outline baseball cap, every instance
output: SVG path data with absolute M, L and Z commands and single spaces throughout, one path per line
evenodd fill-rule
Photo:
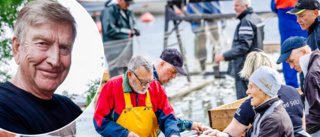
M 133 4 L 134 4 L 134 0 L 125 0 L 126 3 L 130 5 Z
M 183 67 L 183 58 L 180 52 L 177 51 L 177 49 L 165 49 L 162 53 L 160 57 L 163 60 L 169 63 L 181 74 L 186 76 L 187 75 L 185 71 L 184 71 L 182 67 Z
M 319 11 L 319 4 L 318 0 L 298 0 L 298 1 L 293 9 L 287 12 L 287 14 L 299 14 L 308 9 L 309 10 L 314 10 L 318 9 Z
M 250 80 L 251 81 L 257 86 L 264 92 L 271 97 L 276 97 L 281 86 L 281 80 L 280 75 L 276 70 L 266 66 L 262 66 L 258 69 L 251 75 Z
M 291 53 L 293 49 L 296 49 L 304 46 L 307 45 L 306 40 L 306 38 L 302 37 L 294 36 L 289 38 L 284 41 L 281 47 L 281 54 L 276 63 L 279 64 L 287 60 Z

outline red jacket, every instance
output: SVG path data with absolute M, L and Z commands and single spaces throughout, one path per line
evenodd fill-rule
M 97 132 L 103 136 L 113 136 L 111 137 L 120 136 L 127 137 L 129 131 L 120 125 L 116 123 L 122 112 L 125 107 L 124 92 L 130 92 L 131 100 L 133 107 L 140 106 L 145 106 L 145 94 L 139 94 L 133 91 L 129 85 L 126 72 L 125 77 L 119 76 L 115 77 L 111 79 L 106 83 L 102 89 L 99 97 L 94 115 L 94 124 Z M 150 84 L 149 92 L 151 101 L 153 106 L 153 110 L 158 119 L 159 127 L 164 132 L 165 136 L 179 135 L 179 130 L 177 126 L 177 122 L 173 108 L 172 108 L 164 91 L 159 82 L 155 81 Z

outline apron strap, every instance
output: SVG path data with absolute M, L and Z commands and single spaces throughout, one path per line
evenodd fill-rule
M 149 93 L 149 91 L 147 91 L 146 96 L 146 108 L 150 109 L 151 107 L 152 109 L 152 105 Z
M 128 93 L 124 93 L 125 105 L 126 105 L 125 108 L 126 109 L 129 111 L 133 108 L 133 105 L 131 103 L 131 99 L 129 91 Z M 122 84 L 122 89 L 123 87 L 123 82 Z M 124 76 L 123 74 L 122 77 Z
M 124 93 L 125 103 L 126 104 L 125 108 L 129 111 L 133 108 L 133 105 L 131 103 L 131 99 L 129 91 L 128 93 Z

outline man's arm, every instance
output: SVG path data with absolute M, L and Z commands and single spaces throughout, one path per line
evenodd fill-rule
M 96 131 L 103 136 L 112 136 L 123 137 L 127 137 L 129 133 L 129 131 L 125 128 L 113 121 L 114 119 L 113 117 L 115 112 L 113 107 L 114 105 L 114 97 L 112 91 L 114 90 L 112 81 L 108 81 L 101 91 L 100 95 L 98 99 L 94 115 L 94 119 L 93 120 Z
M 238 136 L 242 134 L 245 130 L 247 127 L 248 126 L 244 125 L 237 120 L 238 119 L 233 118 L 230 124 L 225 128 L 223 132 L 228 133 L 233 136 Z
M 248 54 L 253 43 L 254 35 L 255 32 L 254 32 L 252 24 L 249 21 L 245 20 L 246 21 L 241 21 L 240 24 L 239 31 L 236 33 L 238 33 L 238 37 L 236 38 L 234 38 L 234 44 L 237 44 L 228 51 L 223 54 L 224 59 L 227 61 L 234 59 L 240 56 L 244 56 L 244 55 Z
M 114 10 L 115 8 L 111 6 L 109 7 L 104 9 L 101 14 L 101 23 L 103 27 L 102 26 L 102 30 L 103 28 L 102 33 L 103 31 L 102 35 L 107 35 L 105 36 L 111 37 L 117 39 L 125 39 L 129 38 L 131 33 L 132 33 L 130 29 L 126 28 L 121 28 L 116 25 L 117 20 L 119 15 L 114 16 L 112 13 L 116 12 Z
M 191 130 L 193 122 L 194 121 L 188 120 L 182 120 L 179 118 L 177 118 L 177 121 L 178 125 L 177 123 L 180 132 L 182 132 L 186 130 Z
M 166 137 L 174 136 L 175 135 L 180 136 L 179 127 L 178 129 L 177 123 L 177 119 L 176 119 L 174 111 L 168 100 L 167 96 L 164 91 L 164 90 L 158 82 L 157 86 L 158 94 L 159 95 L 158 100 L 158 106 L 156 114 L 158 121 L 159 127 L 164 133 Z M 155 84 L 156 82 L 152 83 Z
M 257 136 L 262 137 L 277 137 L 283 134 L 285 129 L 283 129 L 283 128 L 280 121 L 282 121 L 277 117 L 269 117 L 267 116 L 261 123 L 259 135 Z M 290 124 L 292 123 L 287 123 Z M 292 130 L 293 132 L 293 129 Z
M 229 134 L 233 136 L 238 136 L 242 134 L 240 133 L 243 133 L 248 125 L 253 122 L 255 115 L 255 114 L 251 105 L 251 99 L 249 99 L 244 102 L 243 102 L 236 112 L 234 116 L 234 117 L 231 122 L 223 132 L 229 133 Z
M 28 126 L 24 126 L 28 124 L 23 122 L 25 121 L 22 119 L 17 119 L 20 117 L 14 114 L 9 112 L 15 112 L 11 109 L 13 108 L 7 108 L 6 102 L 4 102 L 0 101 L 0 126 L 1 128 L 6 130 L 12 132 L 23 134 L 32 134 L 31 128 L 30 130 Z
M 315 120 L 314 123 L 311 123 L 314 121 L 310 119 L 308 119 L 308 115 L 313 116 L 315 119 L 317 117 L 314 117 L 315 116 L 319 117 L 319 115 L 320 109 L 319 111 L 320 105 L 320 93 L 319 95 L 320 89 L 320 79 L 319 74 L 313 73 L 311 73 L 309 74 L 314 76 L 310 79 L 306 79 L 308 80 L 307 85 L 309 90 L 305 92 L 309 92 L 306 95 L 306 96 L 309 106 L 309 112 L 306 116 L 306 123 L 310 122 L 309 123 L 314 124 L 318 122 L 315 122 L 320 120 L 313 119 Z M 308 130 L 308 126 L 307 124 L 307 128 Z

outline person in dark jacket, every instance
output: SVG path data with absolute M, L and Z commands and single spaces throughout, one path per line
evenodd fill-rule
M 320 24 L 319 26 L 320 20 L 319 13 L 320 5 L 318 1 L 319 0 L 299 0 L 296 4 L 294 9 L 291 10 L 286 13 L 289 14 L 295 14 L 297 17 L 297 22 L 299 23 L 302 30 L 307 30 L 308 32 L 307 44 L 311 47 L 312 51 L 318 48 L 319 48 L 320 44 Z
M 134 17 L 132 13 L 128 8 L 133 2 L 133 0 L 117 0 L 118 4 L 112 4 L 110 0 L 106 2 L 105 7 L 102 11 L 100 17 L 101 22 L 102 26 L 102 37 L 104 44 L 105 55 L 106 55 L 110 77 L 112 77 L 123 74 L 127 69 L 127 65 L 133 54 L 133 45 L 132 36 L 140 36 L 140 32 L 135 26 L 135 21 Z
M 235 78 L 235 84 L 237 96 L 238 99 L 242 98 L 246 96 L 245 91 L 246 93 L 248 81 L 240 77 L 238 74 L 242 69 L 246 58 L 246 55 L 252 51 L 259 49 L 262 49 L 264 36 L 262 21 L 253 11 L 253 10 L 250 6 L 250 0 L 235 0 L 234 3 L 237 18 L 240 19 L 240 23 L 237 25 L 233 40 L 232 48 L 228 51 L 223 54 L 217 55 L 214 60 L 218 65 L 222 61 L 234 61 L 229 63 L 229 71 L 231 68 L 231 63 L 233 63 L 234 72 Z
M 277 93 L 281 86 L 281 81 L 279 73 L 274 69 L 266 66 L 262 66 L 254 72 L 251 76 L 249 80 L 249 87 L 246 93 L 252 97 L 251 104 L 256 114 L 254 121 L 252 125 L 245 134 L 245 137 L 293 137 L 294 133 L 293 132 L 293 127 L 289 116 L 282 104 L 282 101 L 278 99 Z M 226 137 L 231 136 L 230 134 L 218 131 L 218 130 L 209 129 L 203 133 L 211 136 Z
M 299 92 L 294 88 L 290 86 L 285 85 L 281 85 L 281 87 L 278 92 L 278 97 L 283 101 L 283 105 L 287 112 L 290 117 L 294 130 L 294 137 L 310 137 L 310 135 L 304 131 L 302 127 L 303 123 L 303 104 Z M 255 115 L 255 113 L 251 105 L 251 98 L 243 102 L 236 112 L 230 124 L 222 131 L 228 133 L 233 136 L 238 136 L 242 134 L 249 125 L 253 123 Z M 261 66 L 267 66 L 275 69 L 275 63 L 268 55 L 263 52 L 257 52 L 255 51 L 248 54 L 243 69 L 240 73 L 240 76 L 248 79 L 256 69 L 257 69 Z
M 305 103 L 306 125 L 306 130 L 312 137 L 316 137 L 320 136 L 320 93 L 319 95 L 320 87 L 319 83 L 320 69 L 319 71 L 320 62 L 319 58 L 320 53 L 319 48 L 312 52 L 310 48 L 307 44 L 304 38 L 300 37 L 292 37 L 285 41 L 285 43 L 291 43 L 281 49 L 281 54 L 277 62 L 277 63 L 281 63 L 281 61 L 285 60 L 289 63 L 292 68 L 294 68 L 301 73 L 303 72 L 305 79 L 304 83 L 305 91 Z

